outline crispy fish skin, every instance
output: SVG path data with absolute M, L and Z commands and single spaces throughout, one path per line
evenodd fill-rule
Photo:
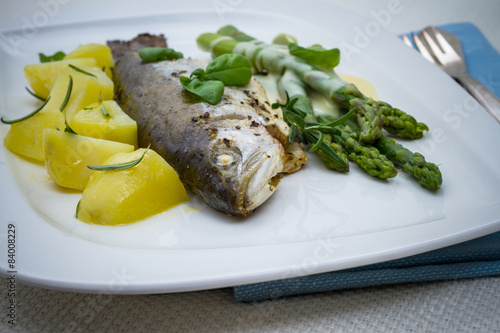
M 115 71 L 116 99 L 125 112 L 138 122 L 139 144 L 143 147 L 150 145 L 157 152 L 176 170 L 185 186 L 202 197 L 206 203 L 216 209 L 235 216 L 246 216 L 269 198 L 275 190 L 280 180 L 286 158 L 282 144 L 270 134 L 264 125 L 266 120 L 254 110 L 255 98 L 260 99 L 252 94 L 251 87 L 254 83 L 242 88 L 226 87 L 222 101 L 214 106 L 198 100 L 181 86 L 179 79 L 181 75 L 188 76 L 195 69 L 201 67 L 205 69 L 207 62 L 185 59 L 148 64 L 144 64 L 137 53 L 138 47 L 151 46 L 151 43 L 145 45 L 135 41 L 126 43 L 114 42 L 109 43 L 115 58 Z

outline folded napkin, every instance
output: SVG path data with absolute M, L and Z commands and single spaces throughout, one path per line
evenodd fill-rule
M 236 301 L 249 302 L 309 293 L 410 282 L 427 281 L 488 276 L 500 274 L 500 231 L 486 236 L 448 247 L 400 259 L 349 269 L 306 276 L 233 287 Z M 457 23 L 441 26 L 440 28 L 453 34 L 460 38 L 469 74 L 484 84 L 500 97 L 500 56 L 478 29 L 471 23 Z

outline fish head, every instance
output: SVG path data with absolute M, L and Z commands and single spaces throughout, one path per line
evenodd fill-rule
M 275 191 L 280 181 L 283 169 L 285 152 L 283 146 L 274 138 L 268 132 L 264 126 L 253 123 L 247 119 L 227 119 L 222 121 L 212 142 L 210 162 L 220 176 L 227 191 L 233 192 L 238 200 L 236 205 L 241 211 L 250 213 L 268 199 Z

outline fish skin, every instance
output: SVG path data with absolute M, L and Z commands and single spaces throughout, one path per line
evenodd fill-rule
M 207 204 L 216 209 L 234 216 L 247 216 L 272 195 L 279 183 L 286 158 L 282 144 L 270 134 L 264 125 L 266 120 L 254 110 L 255 98 L 262 104 L 258 94 L 249 95 L 253 85 L 257 84 L 254 78 L 247 87 L 226 87 L 221 102 L 215 106 L 200 101 L 181 86 L 179 79 L 181 75 L 188 76 L 195 69 L 201 67 L 205 69 L 207 62 L 189 59 L 182 59 L 149 64 L 143 64 L 137 52 L 140 47 L 157 46 L 158 40 L 149 38 L 147 44 L 136 40 L 132 42 L 108 42 L 115 58 L 115 78 L 116 94 L 115 98 L 125 112 L 138 123 L 139 144 L 142 148 L 149 145 L 157 152 L 177 171 L 181 180 L 187 188 L 201 196 Z

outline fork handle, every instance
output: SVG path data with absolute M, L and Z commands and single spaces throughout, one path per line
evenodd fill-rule
M 462 74 L 457 77 L 457 80 L 460 81 L 469 92 L 498 122 L 500 122 L 500 99 L 485 86 L 481 83 L 467 74 Z

